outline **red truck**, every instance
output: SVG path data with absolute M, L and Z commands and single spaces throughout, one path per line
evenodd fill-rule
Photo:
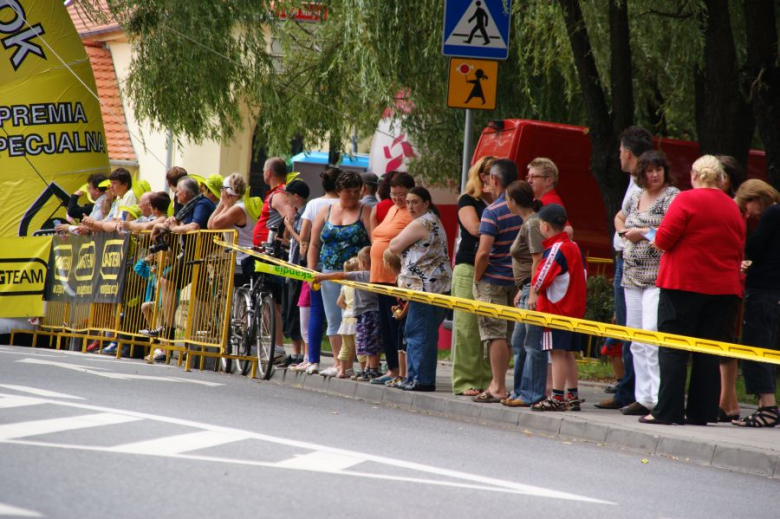
M 518 165 L 522 179 L 527 171 L 527 164 L 536 157 L 546 157 L 555 162 L 559 170 L 559 182 L 556 190 L 563 200 L 575 233 L 575 240 L 587 256 L 593 258 L 612 258 L 612 237 L 609 233 L 607 215 L 597 183 L 590 171 L 591 143 L 587 128 L 569 125 L 517 119 L 494 121 L 482 133 L 473 155 L 472 164 L 485 155 L 510 158 Z M 664 138 L 655 138 L 655 146 L 666 154 L 678 187 L 685 189 L 690 188 L 690 169 L 693 162 L 701 155 L 698 143 Z M 751 150 L 746 168 L 747 178 L 767 179 L 765 153 L 761 151 Z

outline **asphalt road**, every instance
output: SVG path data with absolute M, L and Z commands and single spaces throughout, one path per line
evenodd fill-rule
M 553 518 L 664 518 L 777 517 L 778 481 L 582 443 L 573 443 L 429 416 L 283 386 L 213 373 L 184 373 L 181 368 L 67 352 L 0 346 L 0 517 L 103 518 L 141 517 L 428 518 L 542 517 Z

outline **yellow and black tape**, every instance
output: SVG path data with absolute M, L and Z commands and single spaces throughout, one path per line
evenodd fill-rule
M 332 281 L 340 284 L 367 291 L 401 298 L 408 300 L 480 315 L 590 335 L 613 338 L 618 340 L 651 344 L 693 352 L 710 354 L 738 359 L 765 362 L 780 365 L 780 351 L 660 332 L 656 332 L 623 326 L 567 317 L 460 298 L 447 295 L 428 293 L 383 285 L 346 281 Z M 271 273 L 302 280 L 305 276 L 313 277 L 317 272 L 287 262 L 246 248 L 218 241 L 219 245 L 234 249 L 275 265 L 286 268 Z

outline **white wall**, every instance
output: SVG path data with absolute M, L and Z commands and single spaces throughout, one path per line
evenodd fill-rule
M 179 144 L 174 137 L 172 161 L 171 166 L 181 166 L 191 173 L 203 176 L 218 173 L 227 176 L 234 172 L 241 172 L 246 178 L 251 162 L 252 142 L 254 123 L 248 109 L 244 109 L 244 128 L 234 138 L 224 143 L 209 140 L 196 144 L 183 140 Z M 165 180 L 167 151 L 167 136 L 165 132 L 153 130 L 148 123 L 140 123 L 136 118 L 123 88 L 128 75 L 132 56 L 132 46 L 127 41 L 107 41 L 113 57 L 115 70 L 119 81 L 125 115 L 131 134 L 131 138 L 139 163 L 139 178 L 148 180 L 154 190 L 163 190 L 166 186 Z

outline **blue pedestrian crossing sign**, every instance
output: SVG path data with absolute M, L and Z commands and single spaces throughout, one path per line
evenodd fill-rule
M 445 0 L 443 39 L 442 52 L 445 56 L 505 60 L 508 56 L 511 9 L 511 0 Z

